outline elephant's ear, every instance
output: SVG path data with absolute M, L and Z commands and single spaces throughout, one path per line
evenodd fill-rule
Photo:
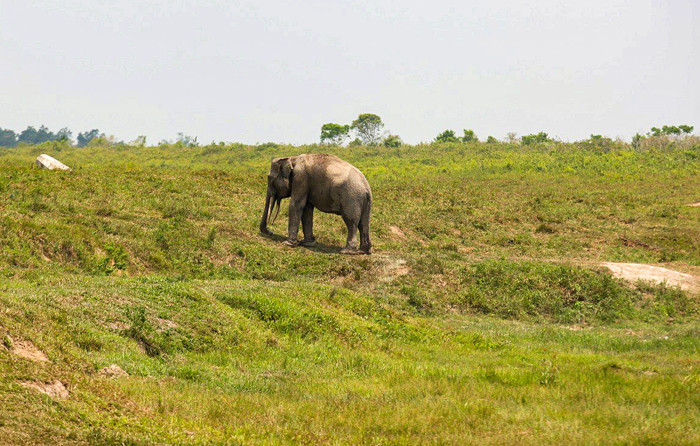
M 281 160 L 282 166 L 282 174 L 283 178 L 288 179 L 289 179 L 293 172 L 294 167 L 291 159 L 290 158 L 286 158 L 286 159 Z

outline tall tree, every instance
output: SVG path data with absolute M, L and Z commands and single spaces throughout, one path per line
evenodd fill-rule
M 69 129 L 64 127 L 57 132 L 55 136 L 55 139 L 59 141 L 66 141 L 71 142 L 72 140 L 72 133 Z
M 178 135 L 176 143 L 177 144 L 188 147 L 196 147 L 199 145 L 198 142 L 198 137 L 194 137 L 187 135 L 182 132 L 179 132 Z
M 36 144 L 38 139 L 38 132 L 33 126 L 29 126 L 19 134 L 18 139 L 18 143 Z
M 47 141 L 51 141 L 56 139 L 56 135 L 47 128 L 46 126 L 42 125 L 37 132 L 37 139 L 36 144 L 42 143 Z
M 92 129 L 94 130 L 79 133 L 77 137 L 77 147 L 85 147 L 91 140 L 100 136 L 100 133 L 98 129 Z
M 694 128 L 694 126 L 682 125 L 680 125 L 678 126 L 681 131 L 686 134 L 690 134 L 693 132 Z
M 342 144 L 349 136 L 350 126 L 348 125 L 343 125 L 335 123 L 327 123 L 322 126 L 321 131 L 320 139 L 322 143 L 326 143 L 338 145 Z
M 375 114 L 365 113 L 367 114 L 360 114 L 357 119 L 352 122 L 351 128 L 362 141 L 365 145 L 375 145 L 381 142 L 384 125 L 379 116 Z
M 38 130 L 32 126 L 28 126 L 25 130 L 20 133 L 18 137 L 18 142 L 22 143 L 33 144 L 39 144 L 48 141 L 52 141 L 57 139 L 57 135 L 50 131 L 46 126 L 42 125 Z
M 15 147 L 17 144 L 17 135 L 13 130 L 0 128 L 0 147 Z

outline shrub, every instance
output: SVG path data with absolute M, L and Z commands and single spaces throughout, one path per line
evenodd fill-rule
M 398 135 L 388 135 L 383 141 L 383 145 L 390 148 L 396 148 L 400 147 L 403 143 L 401 139 Z
M 540 143 L 550 142 L 553 140 L 549 138 L 547 133 L 543 132 L 540 132 L 536 134 L 525 135 L 522 137 L 521 142 L 524 145 L 528 145 Z
M 472 265 L 462 278 L 466 289 L 459 300 L 460 304 L 477 311 L 511 319 L 547 319 L 562 323 L 583 322 L 596 319 L 606 321 L 614 321 L 631 315 L 634 303 L 640 296 L 606 273 L 571 266 L 534 262 L 515 262 L 498 260 L 482 262 Z
M 470 130 L 464 129 L 464 136 L 461 138 L 462 142 L 478 142 L 478 138 L 473 130 L 469 129 Z
M 456 136 L 454 131 L 448 129 L 436 136 L 435 141 L 438 142 L 447 143 L 458 142 L 459 140 Z

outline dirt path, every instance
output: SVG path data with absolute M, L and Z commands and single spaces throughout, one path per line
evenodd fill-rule
M 630 263 L 619 263 L 605 262 L 600 265 L 609 269 L 615 277 L 622 278 L 631 282 L 639 280 L 644 280 L 659 283 L 665 282 L 672 286 L 677 286 L 686 291 L 700 291 L 700 279 L 690 274 L 683 273 L 665 268 L 651 265 Z

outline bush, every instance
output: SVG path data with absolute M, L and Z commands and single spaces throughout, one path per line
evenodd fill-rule
M 614 321 L 630 316 L 634 308 L 633 303 L 639 300 L 641 296 L 627 287 L 609 274 L 577 267 L 535 262 L 515 262 L 499 260 L 479 263 L 472 265 L 463 277 L 465 291 L 459 299 L 459 304 L 476 311 L 511 319 L 543 319 L 563 323 L 586 322 L 591 320 Z
M 386 147 L 392 148 L 396 148 L 400 147 L 403 143 L 401 139 L 398 135 L 388 135 L 383 141 L 383 145 Z
M 448 129 L 436 136 L 435 140 L 436 142 L 447 143 L 459 142 L 459 140 L 456 136 L 454 131 Z
M 464 136 L 461 138 L 462 142 L 478 142 L 478 138 L 473 130 L 469 129 L 471 130 L 464 129 Z
M 540 143 L 550 142 L 553 140 L 549 138 L 547 133 L 543 132 L 540 132 L 536 134 L 524 135 L 521 140 L 522 145 L 528 145 Z
M 358 138 L 353 139 L 348 145 L 350 147 L 358 147 L 363 145 L 363 141 Z

